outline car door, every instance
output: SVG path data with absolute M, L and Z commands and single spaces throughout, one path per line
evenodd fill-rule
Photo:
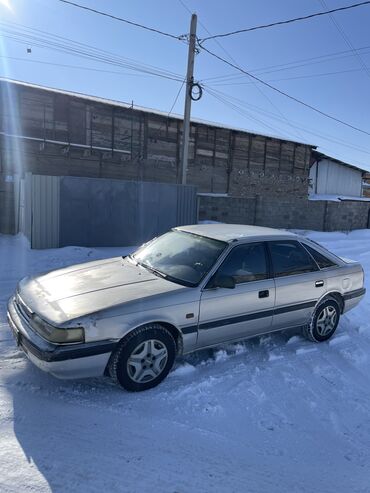
M 268 242 L 271 259 L 273 272 L 275 280 L 276 296 L 274 313 L 272 325 L 274 330 L 278 329 L 304 325 L 310 318 L 318 299 L 326 292 L 326 280 L 323 274 L 319 269 L 316 263 L 306 250 L 298 241 L 290 240 L 282 240 Z
M 198 339 L 197 344 L 199 348 L 212 345 L 225 341 L 240 339 L 253 335 L 268 331 L 271 327 L 275 296 L 275 289 L 274 280 L 270 277 L 267 247 L 263 242 L 253 242 L 235 246 L 230 252 L 201 294 Z M 231 276 L 235 283 L 234 289 L 219 287 L 213 287 L 214 280 L 219 276 Z

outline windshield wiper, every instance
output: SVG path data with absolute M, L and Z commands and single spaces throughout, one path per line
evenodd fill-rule
M 145 268 L 149 271 L 158 276 L 162 278 L 175 283 L 178 284 L 189 287 L 193 287 L 197 284 L 192 282 L 180 279 L 179 279 L 168 274 L 166 274 L 147 264 L 138 261 L 134 258 L 133 257 L 133 261 L 138 265 Z
M 126 256 L 121 257 L 124 259 L 125 258 L 131 259 L 129 260 L 133 261 L 137 266 L 138 262 L 135 258 L 134 255 L 130 254 Z
M 151 272 L 159 277 L 166 279 L 168 276 L 160 271 L 148 265 L 149 264 L 142 263 L 134 259 L 137 263 L 137 265 L 139 265 L 145 268 Z

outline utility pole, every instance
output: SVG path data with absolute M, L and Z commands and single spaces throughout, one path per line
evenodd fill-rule
M 182 181 L 180 182 L 184 185 L 186 184 L 186 180 L 188 161 L 189 142 L 190 126 L 191 103 L 192 99 L 191 95 L 193 83 L 193 76 L 195 52 L 196 37 L 197 15 L 192 13 L 190 28 L 188 59 L 186 81 L 185 106 L 184 111 L 183 134 L 181 157 Z

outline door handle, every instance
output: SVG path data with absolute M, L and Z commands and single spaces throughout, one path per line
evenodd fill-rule
M 262 290 L 264 291 L 259 291 L 258 296 L 260 298 L 265 298 L 269 297 L 269 290 Z
M 320 281 L 316 281 L 315 284 L 316 287 L 323 287 L 324 285 L 324 281 L 322 280 L 318 280 Z

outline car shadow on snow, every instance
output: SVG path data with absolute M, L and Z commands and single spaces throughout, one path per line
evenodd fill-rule
M 135 461 L 135 454 L 123 453 L 122 448 L 129 448 L 123 437 L 125 412 L 110 419 L 110 408 L 125 400 L 122 391 L 108 382 L 106 378 L 75 381 L 60 381 L 44 373 L 25 360 L 23 368 L 7 378 L 5 387 L 12 394 L 13 404 L 14 434 L 31 469 L 37 469 L 42 478 L 34 486 L 36 491 L 51 491 L 55 492 L 74 491 L 117 491 L 117 484 L 111 479 L 117 476 L 117 466 L 124 470 L 131 461 Z M 27 465 L 20 463 L 19 466 L 23 471 L 19 481 L 23 482 Z M 22 492 L 29 484 L 19 484 L 19 488 Z M 27 473 L 34 479 L 35 474 L 31 470 Z M 123 428 L 117 429 L 119 423 Z
M 228 371 L 223 364 L 228 359 L 229 367 L 235 357 L 235 364 L 246 361 L 246 374 L 253 364 L 268 364 L 270 348 L 284 347 L 293 333 L 286 332 L 250 339 L 245 342 L 225 345 L 212 349 L 201 351 L 179 358 L 171 375 L 157 388 L 138 394 L 124 392 L 106 377 L 72 381 L 62 381 L 42 372 L 31 364 L 20 351 L 9 356 L 15 360 L 19 359 L 15 372 L 7 375 L 6 386 L 13 398 L 14 433 L 29 463 L 33 463 L 52 491 L 76 491 L 116 489 L 117 460 L 123 474 L 130 472 L 133 476 L 150 470 L 152 453 L 149 444 L 153 437 L 151 416 L 168 412 L 168 402 L 180 386 L 185 387 L 190 383 L 195 386 L 198 380 L 213 374 Z M 144 429 L 136 431 L 137 437 L 134 444 L 126 442 L 125 430 L 131 432 L 141 422 Z M 187 367 L 194 368 L 197 372 L 189 374 L 180 370 Z

